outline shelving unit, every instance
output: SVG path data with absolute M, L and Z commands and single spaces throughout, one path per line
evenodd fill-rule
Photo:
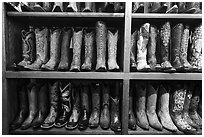
M 2 108 L 3 121 L 2 122 L 3 126 L 2 128 L 3 134 L 175 134 L 165 130 L 161 131 L 157 131 L 151 128 L 149 131 L 145 131 L 139 128 L 137 131 L 132 131 L 128 130 L 128 119 L 129 97 L 129 92 L 130 80 L 202 80 L 202 73 L 173 73 L 151 72 L 130 72 L 130 54 L 131 34 L 132 25 L 134 20 L 141 19 L 182 19 L 202 21 L 202 15 L 198 14 L 194 15 L 190 14 L 135 14 L 137 13 L 132 14 L 132 2 L 130 1 L 125 3 L 125 13 L 70 13 L 62 12 L 64 13 L 38 12 L 13 12 L 7 11 L 5 5 L 3 7 L 3 45 L 2 76 L 3 80 L 2 87 L 2 96 L 3 101 Z M 54 128 L 50 130 L 35 130 L 31 129 L 25 130 L 19 130 L 9 131 L 10 111 L 9 105 L 11 104 L 9 95 L 12 88 L 10 82 L 12 80 L 20 79 L 23 78 L 37 78 L 60 79 L 91 79 L 95 80 L 100 79 L 117 79 L 123 81 L 122 107 L 122 114 L 121 118 L 122 124 L 122 131 L 118 133 L 115 133 L 111 130 L 103 130 L 99 128 L 95 129 L 88 129 L 84 131 L 79 131 L 78 129 L 73 131 L 69 131 L 62 128 Z M 82 19 L 88 20 L 88 22 L 99 19 L 117 22 L 119 19 L 119 23 L 122 27 L 124 24 L 124 34 L 122 35 L 121 62 L 121 72 L 68 72 L 46 71 L 13 71 L 9 69 L 10 65 L 14 62 L 15 58 L 21 54 L 17 53 L 10 58 L 10 54 L 16 50 L 16 47 L 12 46 L 22 46 L 18 44 L 20 36 L 16 36 L 15 38 L 9 36 L 14 32 L 13 36 L 20 31 L 27 24 L 28 20 L 45 20 L 45 18 L 50 20 L 70 20 L 75 19 L 75 21 L 84 20 Z M 178 134 L 183 134 L 182 132 L 178 132 Z M 21 24 L 25 21 L 25 24 Z M 112 24 L 113 26 L 116 24 Z

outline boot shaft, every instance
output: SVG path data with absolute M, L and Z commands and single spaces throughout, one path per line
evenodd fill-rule
M 89 109 L 90 111 L 89 106 L 89 85 L 84 85 L 82 88 L 82 90 L 80 94 L 81 94 L 81 104 L 82 108 L 86 109 L 88 113 L 90 112 Z
M 154 111 L 155 113 L 156 108 L 157 98 L 158 86 L 157 85 L 153 86 L 152 84 L 148 84 L 147 89 L 147 104 L 146 102 L 147 112 L 153 113 Z
M 50 102 L 50 106 L 54 108 L 56 110 L 60 109 L 59 108 L 59 82 L 57 81 L 53 82 L 55 83 L 50 83 L 49 88 L 50 93 L 49 94 Z
M 88 30 L 86 32 L 85 30 L 84 39 L 85 44 L 84 42 L 85 48 L 85 62 L 84 60 L 85 64 L 87 64 L 91 63 L 92 64 L 93 53 L 94 47 L 94 42 L 95 38 L 94 31 L 91 30 L 89 33 L 89 30 Z
M 24 85 L 21 89 L 21 91 L 20 89 L 18 93 L 19 105 L 19 109 L 22 110 L 28 110 L 28 103 L 29 105 L 28 100 L 28 94 L 27 89 Z
M 136 30 L 132 33 L 131 38 L 131 44 L 130 57 L 130 64 L 136 63 L 136 43 L 138 35 L 137 37 L 138 34 L 138 31 Z
M 170 98 L 169 94 L 169 90 L 168 85 L 164 84 L 161 84 L 159 88 L 159 92 L 158 90 L 159 94 L 159 98 L 158 96 L 159 100 L 158 103 L 160 104 L 158 105 L 160 110 L 162 110 L 164 112 L 168 113 L 169 111 L 169 98 Z
M 79 111 L 80 109 L 80 97 L 79 93 L 81 92 L 81 87 L 75 87 L 73 84 L 72 91 L 72 97 L 73 111 L 74 109 Z
M 187 54 L 189 39 L 189 25 L 185 25 L 184 28 L 183 34 L 182 37 L 180 50 L 181 54 L 181 59 L 186 59 L 187 61 Z
M 47 83 L 45 83 L 45 84 L 41 86 L 40 91 L 38 93 L 38 105 L 39 111 L 41 111 L 43 113 L 47 113 L 48 112 L 49 104 L 48 88 L 48 87 Z
M 111 97 L 110 96 L 111 108 L 111 117 L 119 116 L 119 99 L 115 98 L 115 99 Z
M 28 95 L 29 109 L 30 113 L 34 113 L 33 114 L 37 113 L 38 109 L 38 101 L 37 97 L 39 89 L 39 87 L 36 83 L 30 90 L 28 87 L 27 92 L 28 90 Z
M 141 110 L 145 111 L 146 105 L 145 106 L 146 102 L 146 87 L 144 85 L 138 84 L 136 86 L 136 95 L 137 93 L 136 102 L 136 110 L 140 111 Z
M 109 29 L 107 34 L 108 44 L 108 57 L 111 61 L 111 59 L 116 60 L 117 50 L 118 35 L 118 30 L 115 30 L 117 31 L 112 33 Z
M 100 92 L 101 88 L 100 84 L 96 83 L 98 84 L 93 84 L 91 88 L 92 100 L 92 110 L 95 109 L 99 111 L 100 111 Z
M 109 96 L 110 88 L 108 84 L 102 84 L 102 97 L 103 101 L 101 102 L 103 102 L 103 106 L 106 105 L 110 106 L 109 105 Z
M 60 56 L 61 37 L 61 29 L 55 28 L 53 29 L 51 29 L 51 34 L 49 35 L 51 35 L 50 50 L 50 60 L 52 60 L 58 62 L 59 62 Z

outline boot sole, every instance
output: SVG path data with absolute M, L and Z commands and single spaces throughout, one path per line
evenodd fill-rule
M 66 125 L 67 123 L 67 122 L 61 125 L 57 125 L 55 124 L 53 125 L 57 128 L 60 128 Z
M 64 127 L 68 130 L 73 130 L 77 128 L 78 127 L 78 123 L 73 127 L 67 127 L 67 125 Z
M 48 129 L 53 127 L 54 126 L 54 122 L 52 125 L 45 127 L 41 125 L 40 127 L 44 129 Z

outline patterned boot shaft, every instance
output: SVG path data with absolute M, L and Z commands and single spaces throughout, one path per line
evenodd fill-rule
M 81 61 L 81 52 L 82 40 L 83 30 L 75 31 L 74 29 L 73 32 L 72 42 L 73 48 L 73 57 L 71 65 L 70 71 L 80 71 Z
M 137 45 L 137 70 L 139 71 L 143 70 L 148 69 L 150 68 L 148 64 L 147 66 L 146 55 L 147 57 L 147 46 L 149 38 L 149 29 L 150 25 L 149 23 L 145 23 L 145 24 L 141 26 L 139 31 Z
M 85 44 L 84 42 L 85 48 L 85 60 L 82 66 L 83 71 L 84 70 L 88 70 L 89 72 L 92 68 L 92 64 L 93 52 L 95 36 L 93 31 L 89 32 L 85 32 L 84 36 L 84 40 Z
M 111 70 L 119 70 L 119 67 L 116 60 L 117 52 L 118 35 L 118 30 L 114 33 L 116 34 L 112 33 L 109 29 L 108 32 L 107 36 L 108 42 L 108 69 Z
M 63 28 L 62 31 L 62 37 L 61 52 L 61 57 L 60 62 L 58 68 L 58 70 L 68 70 L 69 66 L 69 48 L 71 39 L 71 35 L 72 31 L 71 29 Z
M 107 30 L 105 22 L 101 21 L 98 21 L 96 24 L 96 38 L 97 54 L 97 59 L 96 70 L 97 70 L 101 69 L 105 71 L 106 69 L 106 42 L 107 34 Z
M 136 30 L 132 33 L 131 38 L 131 45 L 130 50 L 131 48 L 130 53 L 130 62 L 131 68 L 134 68 L 132 69 L 136 68 L 136 40 L 138 36 L 137 37 L 137 32 L 139 31 Z

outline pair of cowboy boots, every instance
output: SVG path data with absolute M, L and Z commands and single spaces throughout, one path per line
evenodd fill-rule
M 201 2 L 178 2 L 176 3 L 178 7 L 178 13 L 194 14 L 201 14 L 202 13 L 201 8 L 201 4 L 202 6 Z

